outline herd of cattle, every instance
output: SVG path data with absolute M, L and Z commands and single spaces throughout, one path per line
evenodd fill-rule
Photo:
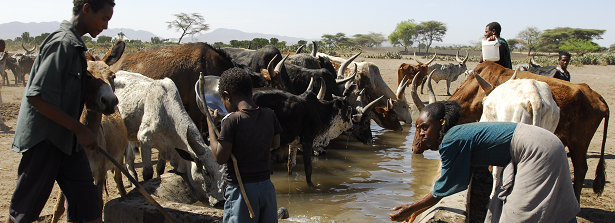
M 348 59 L 318 53 L 316 43 L 311 54 L 283 53 L 271 45 L 257 50 L 230 48 L 217 49 L 205 43 L 193 43 L 155 48 L 123 55 L 125 45 L 121 40 L 100 60 L 88 55 L 88 69 L 96 78 L 89 82 L 91 92 L 114 91 L 116 99 L 88 98 L 82 121 L 98 135 L 101 146 L 119 160 L 125 160 L 134 175 L 134 152 L 140 151 L 143 162 L 143 180 L 154 178 L 151 160 L 151 147 L 159 151 L 157 174 L 162 175 L 167 160 L 181 174 L 201 200 L 217 206 L 223 202 L 224 167 L 217 165 L 202 132 L 206 124 L 202 111 L 204 95 L 197 95 L 199 85 L 194 87 L 198 80 L 204 80 L 203 76 L 220 76 L 227 69 L 240 67 L 250 74 L 254 89 L 253 100 L 258 105 L 273 109 L 284 130 L 281 134 L 281 147 L 272 149 L 272 162 L 286 162 L 289 174 L 296 163 L 297 150 L 302 150 L 306 181 L 311 184 L 312 166 L 312 155 L 321 153 L 331 140 L 344 134 L 365 144 L 372 144 L 371 120 L 387 130 L 402 131 L 401 122 L 411 124 L 410 102 L 405 98 L 405 90 L 409 85 L 413 102 L 420 111 L 424 106 L 417 93 L 417 87 L 426 83 L 430 102 L 436 101 L 430 81 L 446 80 L 447 93 L 462 105 L 463 115 L 458 124 L 480 121 L 506 121 L 533 124 L 553 131 L 569 149 L 574 168 L 574 189 L 578 199 L 587 170 L 586 154 L 591 140 L 601 121 L 605 119 L 602 148 L 593 191 L 601 193 L 605 185 L 604 152 L 609 114 L 608 106 L 603 98 L 586 84 L 572 83 L 523 71 L 512 71 L 492 62 L 483 62 L 471 71 L 465 66 L 468 56 L 462 60 L 457 52 L 457 63 L 433 64 L 435 57 L 425 63 L 414 58 L 419 64 L 401 64 L 398 69 L 398 86 L 395 92 L 386 85 L 376 64 L 369 62 L 352 62 L 360 53 Z M 102 195 L 106 171 L 114 168 L 109 162 L 90 153 L 91 166 Z M 466 81 L 451 95 L 449 91 L 450 84 L 462 74 L 466 74 Z M 412 149 L 416 153 L 431 149 L 422 144 L 417 131 Z M 125 194 L 120 176 L 115 175 L 120 194 Z M 109 111 L 109 106 L 116 107 L 118 112 Z M 537 67 L 533 60 L 527 68 Z M 23 57 L 34 53 L 29 50 Z

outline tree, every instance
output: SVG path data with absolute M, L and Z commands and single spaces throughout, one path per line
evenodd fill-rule
M 513 51 L 516 49 L 518 49 L 520 52 L 524 47 L 524 42 L 522 40 L 516 39 L 509 39 L 507 40 L 510 50 Z
M 121 31 L 117 34 L 120 39 L 124 39 L 125 38 L 125 34 Z
M 88 36 L 85 36 L 85 35 L 81 37 L 84 43 L 87 43 L 92 41 L 92 38 Z
M 215 42 L 211 45 L 215 48 L 221 48 L 225 46 L 226 45 L 222 42 Z
M 278 44 L 279 43 L 279 39 L 274 37 L 272 38 L 270 38 L 269 43 L 270 41 L 271 45 L 275 45 L 274 46 Z
M 558 48 L 564 51 L 575 52 L 577 55 L 582 56 L 586 53 L 592 52 L 596 51 L 600 49 L 600 46 L 599 46 L 591 41 L 592 40 L 585 39 L 571 38 L 571 39 L 564 41 L 562 45 Z
M 193 13 L 191 14 L 182 13 L 173 15 L 177 18 L 172 21 L 168 21 L 168 29 L 175 29 L 175 31 L 181 31 L 182 33 L 178 41 L 178 46 L 185 35 L 189 35 L 193 36 L 198 34 L 209 29 L 209 25 L 205 23 L 204 17 L 199 14 L 201 13 Z
M 611 45 L 610 45 L 609 49 L 611 52 L 615 51 L 615 43 Z
M 251 49 L 259 49 L 269 44 L 269 40 L 268 40 L 264 38 L 254 38 L 251 42 Z
M 352 40 L 346 37 L 345 34 L 340 32 L 335 34 L 336 35 L 324 34 L 321 36 L 322 40 L 326 43 L 327 46 L 348 45 L 350 45 L 352 44 Z
M 106 36 L 102 35 L 97 38 L 97 43 L 102 43 L 100 44 L 108 43 L 112 42 L 112 37 L 108 36 Z
M 432 20 L 432 21 L 421 22 L 420 24 L 416 26 L 417 33 L 418 39 L 422 42 L 426 44 L 426 53 L 427 53 L 433 41 L 443 42 L 442 38 L 443 38 L 447 31 L 447 27 L 444 23 Z
M 29 32 L 23 32 L 21 36 L 22 41 L 28 43 L 32 41 L 33 40 L 35 39 L 32 36 L 31 38 Z
M 151 43 L 154 44 L 161 44 L 169 40 L 170 39 L 162 39 L 159 37 L 151 37 L 150 40 Z
M 301 46 L 307 44 L 307 41 L 305 40 L 299 40 L 297 44 L 299 46 Z
M 370 47 L 379 46 L 386 40 L 383 36 L 382 34 L 378 33 L 371 32 L 368 34 L 357 34 L 352 37 L 355 37 L 354 44 L 364 47 Z
M 406 20 L 408 21 L 403 21 L 397 24 L 397 25 L 395 29 L 388 37 L 388 38 L 392 45 L 397 46 L 395 45 L 400 45 L 404 47 L 404 51 L 407 51 L 407 48 L 413 44 L 413 39 L 417 36 L 417 32 L 416 28 L 417 24 L 412 20 Z
M 521 31 L 517 34 L 517 38 L 524 42 L 523 43 L 526 49 L 528 49 L 528 56 L 530 56 L 531 51 L 534 50 L 534 51 L 539 47 L 540 41 L 540 37 L 542 33 L 542 31 L 535 27 L 528 27 Z
M 574 38 L 575 39 L 590 40 L 597 39 L 602 39 L 601 35 L 602 36 L 606 30 L 590 29 L 585 29 L 565 27 L 556 27 L 558 28 L 545 30 L 540 36 L 541 45 L 540 43 L 540 49 L 547 52 L 555 52 L 559 50 L 559 47 L 563 45 L 564 41 Z
M 42 33 L 41 35 L 34 37 L 35 44 L 36 43 L 41 43 L 51 34 L 49 33 Z M 83 37 L 87 37 L 85 36 L 82 37 L 82 39 L 84 39 Z M 90 39 L 91 41 L 91 38 Z M 85 40 L 84 41 L 85 43 Z

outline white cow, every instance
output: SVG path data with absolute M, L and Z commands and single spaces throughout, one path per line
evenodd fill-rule
M 435 63 L 428 66 L 428 73 L 435 71 L 433 75 L 432 79 L 437 83 L 442 80 L 446 80 L 447 90 L 447 95 L 451 95 L 449 90 L 450 88 L 450 83 L 457 80 L 459 76 L 467 70 L 466 62 L 468 59 L 468 53 L 465 59 L 461 60 L 459 57 L 459 51 L 457 51 L 456 58 L 458 63 L 440 64 Z M 423 92 L 423 88 L 425 83 L 425 79 L 421 85 L 421 95 Z
M 198 129 L 185 110 L 174 82 L 167 78 L 160 80 L 154 80 L 137 73 L 117 71 L 115 81 L 115 93 L 119 100 L 118 108 L 126 126 L 128 139 L 140 146 L 143 163 L 144 180 L 148 174 L 150 179 L 154 173 L 151 163 L 151 148 L 157 148 L 160 153 L 157 168 L 158 174 L 162 175 L 167 158 L 171 159 L 171 164 L 179 173 L 186 174 L 189 182 L 198 193 L 209 200 L 209 204 L 213 206 L 224 200 L 222 188 L 224 184 L 222 173 L 223 166 L 217 164 L 209 147 L 205 143 Z M 130 158 L 127 162 L 130 167 L 133 162 Z M 185 159 L 179 159 L 178 155 Z
M 531 79 L 516 79 L 517 70 L 510 79 L 493 90 L 490 84 L 480 77 L 476 72 L 472 72 L 479 83 L 487 95 L 483 100 L 483 111 L 480 122 L 510 122 L 523 123 L 538 126 L 554 132 L 559 122 L 560 114 L 560 110 L 553 98 L 548 84 L 544 82 Z M 494 166 L 492 172 L 494 181 L 490 198 L 496 196 L 496 188 L 502 185 L 502 177 L 503 167 Z

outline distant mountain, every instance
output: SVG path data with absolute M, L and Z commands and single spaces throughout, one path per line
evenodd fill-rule
M 60 25 L 60 22 L 43 22 L 37 23 L 33 22 L 29 23 L 17 22 L 11 22 L 7 23 L 0 24 L 0 39 L 13 39 L 20 36 L 24 32 L 29 32 L 31 37 L 38 36 L 43 33 L 50 33 L 58 29 Z M 116 36 L 119 32 L 123 32 L 127 38 L 132 39 L 136 39 L 144 41 L 150 41 L 151 37 L 156 37 L 158 36 L 148 31 L 128 29 L 129 28 L 114 28 L 112 29 L 104 30 L 100 35 L 110 36 L 112 37 Z
M 222 28 L 218 28 L 211 32 L 200 35 L 193 38 L 190 35 L 183 38 L 182 43 L 195 41 L 202 42 L 206 42 L 212 44 L 216 42 L 222 42 L 227 44 L 232 40 L 251 40 L 255 38 L 263 38 L 267 39 L 276 38 L 280 41 L 286 41 L 288 45 L 296 44 L 299 40 L 313 41 L 318 39 L 301 38 L 284 36 L 272 34 L 254 33 L 247 33 L 239 30 Z M 60 25 L 60 22 L 41 22 L 37 23 L 33 22 L 29 23 L 18 22 L 0 23 L 0 39 L 13 39 L 20 36 L 24 32 L 29 32 L 31 36 L 38 36 L 43 33 L 50 33 L 58 29 Z M 150 41 L 152 37 L 160 37 L 148 31 L 125 28 L 114 28 L 112 29 L 104 30 L 100 35 L 115 37 L 119 32 L 123 32 L 128 39 L 136 39 L 144 41 Z
M 264 38 L 269 40 L 271 38 L 276 38 L 280 41 L 286 41 L 288 45 L 296 44 L 299 40 L 314 41 L 319 39 L 300 38 L 284 36 L 277 35 L 273 34 L 251 33 L 247 33 L 239 30 L 222 28 L 218 28 L 211 32 L 200 35 L 195 37 L 196 41 L 201 42 L 206 42 L 210 44 L 217 42 L 222 42 L 228 44 L 232 40 L 251 40 L 255 38 Z M 182 42 L 192 42 L 193 38 L 187 35 Z

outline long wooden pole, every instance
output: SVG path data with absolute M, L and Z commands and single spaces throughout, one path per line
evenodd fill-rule
M 137 188 L 146 199 L 153 205 L 172 223 L 176 223 L 177 221 L 167 212 L 163 209 L 157 201 L 156 202 L 139 183 L 136 179 L 134 179 L 124 167 L 108 153 L 103 149 L 99 146 L 98 148 L 100 153 L 101 153 L 112 162 L 115 166 L 119 168 L 124 175 L 134 184 L 138 187 Z

